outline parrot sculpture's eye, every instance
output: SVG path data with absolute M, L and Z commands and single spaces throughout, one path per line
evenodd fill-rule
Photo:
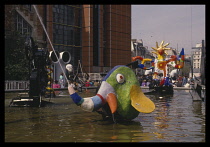
M 117 82 L 121 84 L 125 82 L 125 79 L 123 75 L 121 74 L 117 74 L 116 77 Z

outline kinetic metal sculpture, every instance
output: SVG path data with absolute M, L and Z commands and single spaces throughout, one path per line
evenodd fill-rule
M 38 47 L 35 43 L 32 37 L 28 37 L 26 40 L 25 45 L 25 50 L 26 56 L 29 61 L 29 93 L 28 91 L 29 97 L 23 97 L 19 96 L 15 98 L 13 98 L 10 104 L 10 106 L 41 106 L 42 98 L 44 96 L 45 96 L 47 90 L 46 88 L 48 83 L 51 79 L 50 74 L 49 76 L 48 70 L 49 66 L 51 63 L 49 56 L 49 52 L 47 50 L 43 49 L 38 49 Z
M 51 88 L 51 84 L 53 81 L 51 74 L 54 70 L 49 66 L 53 63 L 59 62 L 57 61 L 61 59 L 64 63 L 68 63 L 70 60 L 70 53 L 66 51 L 64 51 L 59 54 L 59 52 L 50 52 L 46 49 L 39 49 L 37 45 L 35 43 L 32 37 L 28 37 L 26 40 L 25 44 L 25 48 L 26 58 L 28 59 L 29 63 L 28 68 L 29 66 L 29 91 L 28 93 L 29 97 L 25 97 L 17 96 L 18 97 L 12 99 L 10 106 L 41 106 L 43 101 L 42 102 L 42 98 L 51 97 L 52 93 L 55 96 L 54 90 Z M 60 57 L 56 59 L 55 53 Z

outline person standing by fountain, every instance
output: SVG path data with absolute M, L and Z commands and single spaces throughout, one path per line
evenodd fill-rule
M 63 73 L 61 73 L 59 78 L 59 82 L 61 86 L 61 88 L 64 88 L 64 80 Z
M 182 87 L 182 81 L 183 79 L 181 75 L 180 74 L 177 80 L 178 82 L 177 83 L 177 87 Z
M 53 89 L 56 88 L 60 88 L 60 83 L 59 85 L 57 80 L 55 80 L 55 83 L 53 85 Z
M 187 76 L 184 76 L 182 82 L 182 87 L 184 87 L 187 82 Z

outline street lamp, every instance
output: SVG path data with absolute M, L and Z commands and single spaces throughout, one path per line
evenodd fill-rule
M 193 79 L 193 54 L 191 52 L 191 61 L 190 59 L 191 65 L 191 76 Z
M 135 43 L 134 42 L 136 53 L 136 57 L 137 55 L 137 48 L 138 46 L 137 45 L 139 44 Z
M 138 43 L 134 43 L 136 52 L 136 55 L 137 57 L 137 53 Z M 136 67 L 136 74 L 137 76 L 138 69 Z

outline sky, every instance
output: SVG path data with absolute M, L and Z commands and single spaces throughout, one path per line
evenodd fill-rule
M 164 44 L 167 43 L 171 44 L 166 47 L 178 48 L 179 52 L 183 47 L 185 50 L 185 54 L 191 54 L 192 49 L 191 48 L 196 46 L 197 43 L 201 43 L 205 38 L 205 5 L 132 5 L 132 39 L 143 39 L 143 45 L 148 47 L 149 50 L 152 50 L 151 47 L 156 47 L 156 40 L 159 45 L 161 41 L 164 40 Z

